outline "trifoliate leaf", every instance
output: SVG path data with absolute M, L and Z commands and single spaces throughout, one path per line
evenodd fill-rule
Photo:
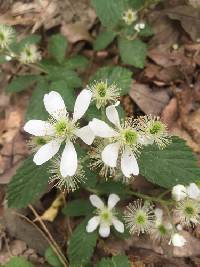
M 3 266 L 6 267 L 34 267 L 36 266 L 26 260 L 26 259 L 22 257 L 18 257 L 16 256 L 12 258 L 11 259 L 6 265 Z
M 51 56 L 56 59 L 58 63 L 62 63 L 65 57 L 66 50 L 68 45 L 66 38 L 62 35 L 60 34 L 56 34 L 52 36 L 51 36 L 49 40 L 48 46 L 48 50 Z
M 109 31 L 104 31 L 100 33 L 97 37 L 97 38 L 94 43 L 94 50 L 99 51 L 106 48 L 109 44 L 113 41 L 117 34 L 115 32 Z
M 121 67 L 108 66 L 106 67 L 101 68 L 91 77 L 90 81 L 92 84 L 92 81 L 105 80 L 106 80 L 111 84 L 113 83 L 117 85 L 121 90 L 121 95 L 128 93 L 131 86 L 132 78 L 132 72 L 125 68 Z
M 123 255 L 116 255 L 118 256 L 114 256 L 111 258 L 104 258 L 99 262 L 94 266 L 96 267 L 131 267 L 131 265 L 129 261 L 127 256 Z
M 90 259 L 93 253 L 94 249 L 96 245 L 97 238 L 98 236 L 96 231 L 91 233 L 86 232 L 86 226 L 89 219 L 87 217 L 82 223 L 78 225 L 74 232 L 72 234 L 69 240 L 68 252 L 68 256 L 70 261 L 71 266 L 76 267 L 74 266 L 79 267 L 89 262 Z
M 129 64 L 134 66 L 138 68 L 143 68 L 145 63 L 145 61 L 147 54 L 147 47 L 145 43 L 140 40 L 128 40 L 124 38 L 120 37 L 118 40 L 118 44 L 120 52 L 120 57 L 121 55 L 122 60 L 125 64 Z
M 160 150 L 156 145 L 150 145 L 145 147 L 142 152 L 139 158 L 139 162 L 140 172 L 148 181 L 166 188 L 170 188 L 178 184 L 186 185 L 197 180 L 200 180 L 200 169 L 197 165 L 197 161 L 191 149 L 186 145 L 185 141 L 177 137 L 173 137 L 173 142 L 164 149 Z
M 55 253 L 53 249 L 50 247 L 46 249 L 45 254 L 45 258 L 48 263 L 53 267 L 63 267 L 63 265 L 60 261 L 58 257 Z
M 86 215 L 91 214 L 94 209 L 94 208 L 91 204 L 89 200 L 77 199 L 72 201 L 68 203 L 67 203 L 66 207 L 63 208 L 62 211 L 64 215 L 75 217 L 78 216 L 82 216 Z
M 103 25 L 107 27 L 115 27 L 121 19 L 123 15 L 123 13 L 127 6 L 127 0 L 99 0 L 92 0 L 92 4 L 94 7 L 98 17 L 99 17 Z
M 36 75 L 22 75 L 24 76 L 15 77 L 9 84 L 7 88 L 8 93 L 9 92 L 13 92 L 14 93 L 22 91 L 26 89 L 32 85 L 32 84 L 40 79 L 40 76 Z
M 8 206 L 12 208 L 23 208 L 27 206 L 28 204 L 32 203 L 38 199 L 40 195 L 44 190 L 48 183 L 49 175 L 47 167 L 47 164 L 43 164 L 42 166 L 38 166 L 33 162 L 33 158 L 29 156 L 29 158 L 25 160 L 22 166 L 18 169 L 16 174 L 13 177 L 11 181 L 8 186 L 7 191 Z

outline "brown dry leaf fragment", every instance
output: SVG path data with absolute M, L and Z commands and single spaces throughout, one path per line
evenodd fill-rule
M 180 22 L 183 28 L 188 34 L 192 39 L 194 41 L 196 41 L 199 37 L 200 39 L 200 10 L 191 6 L 183 5 L 181 5 L 169 10 L 167 10 L 167 15 L 172 19 Z
M 131 90 L 130 90 L 129 94 L 130 96 L 136 103 L 145 114 L 160 115 L 161 112 L 166 105 L 169 101 L 169 96 L 166 89 L 152 90 L 149 86 L 145 84 L 141 84 L 134 81 L 133 81 Z
M 176 98 L 172 98 L 169 102 L 165 107 L 162 112 L 161 117 L 162 121 L 168 126 L 169 129 L 170 127 L 173 123 L 174 123 L 177 118 L 178 112 L 178 107 Z
M 188 0 L 189 4 L 195 8 L 200 8 L 200 1 L 198 0 Z
M 61 33 L 65 36 L 66 36 L 69 42 L 74 43 L 78 42 L 83 40 L 91 42 L 93 41 L 93 39 L 90 35 L 87 29 L 86 25 L 81 22 L 75 22 L 77 23 L 73 23 L 65 24 L 64 22 L 61 28 Z

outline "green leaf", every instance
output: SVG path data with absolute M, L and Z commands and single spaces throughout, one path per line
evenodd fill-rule
M 40 42 L 41 38 L 41 36 L 36 34 L 31 34 L 33 35 L 29 35 L 24 38 L 17 43 L 16 42 L 12 44 L 11 45 L 10 47 L 13 52 L 18 53 L 27 45 L 34 44 L 38 44 Z
M 94 118 L 102 119 L 101 118 L 101 111 L 98 109 L 97 108 L 94 103 L 91 103 L 87 111 L 86 110 L 85 118 L 89 121 L 90 121 Z
M 115 83 L 121 90 L 121 95 L 123 95 L 129 92 L 131 86 L 132 78 L 132 72 L 125 68 L 121 67 L 108 66 L 106 67 L 101 68 L 91 77 L 90 82 L 94 81 L 103 80 L 107 80 L 109 84 Z
M 0 64 L 3 64 L 9 61 L 6 60 L 6 56 L 4 55 L 0 55 Z
M 132 65 L 138 68 L 144 68 L 145 61 L 147 54 L 147 47 L 145 43 L 140 40 L 136 39 L 137 40 L 129 40 L 120 37 L 118 41 L 119 51 L 120 49 L 120 55 L 124 63 Z
M 94 7 L 98 17 L 99 17 L 103 25 L 107 27 L 114 27 L 118 24 L 121 19 L 123 15 L 123 13 L 127 6 L 127 0 L 91 0 L 92 4 Z
M 65 57 L 66 50 L 68 45 L 66 38 L 62 35 L 60 34 L 56 34 L 52 36 L 51 36 L 49 40 L 48 46 L 48 50 L 51 56 L 56 59 L 58 63 L 62 63 Z
M 77 199 L 72 201 L 68 203 L 67 203 L 66 207 L 63 208 L 62 211 L 65 215 L 74 217 L 87 215 L 93 213 L 91 212 L 95 209 L 94 208 L 91 204 L 89 200 Z
M 100 33 L 97 37 L 97 38 L 94 43 L 94 50 L 99 51 L 106 48 L 109 44 L 113 41 L 117 34 L 115 32 L 109 31 L 104 31 Z
M 31 98 L 30 98 L 28 107 L 26 113 L 25 117 L 25 121 L 27 121 L 31 119 L 39 119 L 44 120 L 48 119 L 48 114 L 45 109 L 44 107 L 43 100 L 44 94 L 49 92 L 49 85 L 45 80 L 41 80 L 37 85 L 37 86 L 33 92 Z
M 53 267 L 63 267 L 63 265 L 60 261 L 58 257 L 55 253 L 53 249 L 50 247 L 46 249 L 45 254 L 45 258 L 48 263 Z
M 63 66 L 64 66 L 69 69 L 74 69 L 81 70 L 81 71 L 85 69 L 88 66 L 89 62 L 87 58 L 83 56 L 79 55 L 75 55 L 77 56 L 74 56 L 70 58 L 63 62 Z
M 21 76 L 13 78 L 11 82 L 9 84 L 7 88 L 7 91 L 10 92 L 16 92 L 14 93 L 22 91 L 28 88 L 29 87 L 38 80 L 39 80 L 40 76 L 36 75 L 23 75 L 25 76 Z
M 96 245 L 98 235 L 97 235 L 96 231 L 91 233 L 87 233 L 86 230 L 86 226 L 89 219 L 87 217 L 82 223 L 78 225 L 74 232 L 72 234 L 69 240 L 68 252 L 68 256 L 70 261 L 70 263 L 73 267 L 75 266 L 79 267 L 89 262 L 90 259 L 93 253 L 94 249 Z
M 95 186 L 95 190 L 96 190 L 101 194 L 108 194 L 113 193 L 118 194 L 122 196 L 126 196 L 128 193 L 128 189 L 125 185 L 120 182 L 110 181 L 107 181 L 100 183 Z
M 100 262 L 95 265 L 95 267 L 131 267 L 131 265 L 129 261 L 127 256 L 123 255 L 116 255 L 118 256 L 114 256 L 111 258 L 103 258 Z
M 200 180 L 200 169 L 197 165 L 197 161 L 191 149 L 186 145 L 185 141 L 177 137 L 173 137 L 173 142 L 164 149 L 160 151 L 156 145 L 151 145 L 144 148 L 139 159 L 140 172 L 148 181 L 166 188 L 170 188 L 178 184 L 186 185 L 197 180 Z
M 18 169 L 16 174 L 13 177 L 11 181 L 8 186 L 7 191 L 8 206 L 11 208 L 23 208 L 27 206 L 28 204 L 32 203 L 38 199 L 40 195 L 45 189 L 48 183 L 49 175 L 47 167 L 47 164 L 43 164 L 42 166 L 38 166 L 33 162 L 33 158 L 29 156 L 29 158 L 25 160 L 22 166 Z
M 34 267 L 34 265 L 26 260 L 26 259 L 22 257 L 18 257 L 16 256 L 12 258 L 11 259 L 4 267 Z
M 146 0 L 129 0 L 129 7 L 130 7 L 134 9 L 138 9 L 144 6 Z
M 148 37 L 153 35 L 154 34 L 152 29 L 149 25 L 145 24 L 145 28 L 140 30 L 139 34 L 138 32 L 139 36 L 144 37 Z

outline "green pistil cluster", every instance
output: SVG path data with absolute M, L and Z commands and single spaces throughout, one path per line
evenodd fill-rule
M 102 98 L 104 98 L 106 95 L 108 87 L 107 83 L 101 82 L 97 84 L 96 85 L 96 91 L 98 96 Z
M 106 207 L 102 208 L 104 209 L 98 210 L 97 209 L 97 213 L 100 217 L 103 222 L 111 225 L 112 223 L 113 212 L 112 212 Z
M 132 146 L 137 144 L 138 137 L 138 133 L 135 130 L 131 129 L 124 129 L 121 134 L 122 134 L 122 138 L 124 142 L 125 146 L 126 145 Z
M 165 127 L 163 123 L 159 121 L 153 121 L 148 129 L 149 133 L 153 135 L 158 135 L 163 134 L 164 130 L 165 132 Z
M 65 119 L 62 119 L 54 123 L 54 125 L 55 133 L 57 137 L 66 138 L 64 139 L 72 140 L 75 136 L 75 131 L 76 127 L 74 123 L 68 119 L 67 118 L 63 118 Z

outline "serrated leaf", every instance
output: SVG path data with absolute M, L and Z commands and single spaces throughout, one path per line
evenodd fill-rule
M 156 145 L 151 145 L 144 148 L 139 159 L 140 172 L 148 181 L 166 188 L 170 188 L 178 184 L 183 184 L 185 185 L 200 179 L 200 169 L 197 165 L 197 161 L 191 149 L 186 145 L 185 141 L 177 137 L 173 137 L 173 142 L 164 149 L 160 151 Z
M 97 37 L 94 43 L 94 50 L 99 51 L 106 48 L 114 39 L 116 37 L 117 33 L 110 31 L 104 31 L 100 33 Z
M 53 249 L 50 247 L 48 247 L 45 252 L 45 258 L 48 263 L 53 267 L 63 267 L 63 265 L 60 261 L 58 257 L 55 253 Z
M 73 267 L 76 266 L 80 266 L 85 264 L 88 263 L 93 253 L 94 249 L 95 248 L 98 235 L 97 235 L 96 231 L 91 233 L 87 233 L 86 230 L 86 226 L 88 221 L 87 217 L 82 223 L 77 226 L 75 230 L 72 234 L 69 240 L 68 252 L 68 256 L 70 261 L 70 263 Z
M 140 40 L 136 39 L 137 40 L 128 40 L 124 38 L 120 37 L 118 40 L 118 44 L 121 58 L 124 63 L 132 65 L 138 68 L 144 68 L 145 61 L 147 54 L 147 47 L 145 43 Z
M 73 217 L 82 216 L 86 215 L 91 214 L 94 209 L 94 208 L 91 204 L 89 200 L 77 199 L 72 201 L 68 203 L 67 203 L 66 207 L 63 208 L 62 211 L 63 214 L 69 216 Z
M 11 259 L 6 265 L 3 266 L 6 267 L 33 267 L 36 265 L 34 265 L 26 260 L 26 259 L 22 257 L 18 257 L 16 256 L 12 258 Z
M 99 17 L 103 25 L 109 27 L 115 27 L 121 19 L 123 13 L 127 6 L 127 0 L 100 0 L 102 1 L 96 0 L 91 0 L 92 4 L 94 7 L 98 17 Z
M 77 56 L 74 56 L 70 58 L 63 62 L 63 66 L 64 66 L 69 69 L 74 69 L 81 70 L 81 71 L 85 69 L 88 66 L 89 62 L 87 58 L 83 56 L 79 55 L 75 55 Z
M 51 56 L 56 59 L 58 63 L 62 63 L 65 57 L 66 50 L 68 45 L 66 38 L 62 35 L 60 34 L 56 34 L 52 36 L 51 36 L 49 40 L 48 46 L 48 50 Z
M 139 36 L 144 37 L 148 37 L 153 35 L 154 34 L 152 28 L 147 24 L 145 24 L 145 28 L 140 30 L 140 32 L 138 34 Z
M 132 78 L 132 72 L 125 68 L 121 67 L 108 66 L 106 67 L 101 68 L 91 77 L 90 82 L 95 81 L 102 80 L 106 80 L 111 84 L 113 83 L 117 85 L 121 90 L 121 95 L 128 93 L 131 86 Z
M 23 208 L 27 206 L 28 204 L 32 203 L 38 199 L 40 195 L 44 190 L 48 183 L 49 175 L 47 167 L 47 164 L 43 164 L 42 166 L 38 166 L 33 162 L 33 158 L 29 156 L 29 158 L 25 160 L 22 166 L 18 169 L 16 174 L 13 177 L 11 181 L 8 186 L 7 191 L 8 206 L 11 208 Z
M 131 267 L 131 265 L 129 261 L 127 256 L 123 255 L 116 255 L 118 256 L 114 256 L 111 258 L 103 258 L 100 262 L 95 265 L 95 267 Z
M 22 91 L 26 89 L 38 80 L 40 79 L 40 76 L 36 75 L 23 75 L 25 76 L 21 76 L 13 78 L 12 80 L 7 87 L 7 91 L 10 92 L 16 92 L 14 93 Z

